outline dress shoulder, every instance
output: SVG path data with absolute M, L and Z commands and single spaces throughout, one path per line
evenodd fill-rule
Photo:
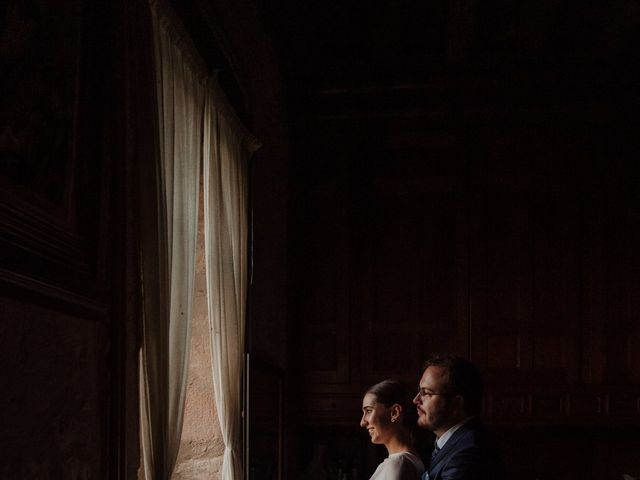
M 402 452 L 404 453 L 391 455 L 380 464 L 370 480 L 400 480 L 419 479 L 424 471 L 424 466 L 421 460 L 416 455 L 406 452 Z

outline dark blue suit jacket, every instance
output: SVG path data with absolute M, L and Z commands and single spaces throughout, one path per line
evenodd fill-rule
M 488 437 L 487 431 L 478 418 L 470 420 L 458 429 L 449 439 L 433 460 L 423 475 L 423 480 L 504 480 L 505 476 L 504 469 L 500 456 Z

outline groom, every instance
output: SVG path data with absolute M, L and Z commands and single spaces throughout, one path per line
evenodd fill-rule
M 503 480 L 505 476 L 503 466 L 489 440 L 486 431 L 479 418 L 482 402 L 482 380 L 479 372 L 468 360 L 455 356 L 435 356 L 425 362 L 418 392 L 413 401 L 417 408 L 418 416 L 418 426 L 429 430 L 436 435 L 436 441 L 429 466 L 423 476 L 423 480 Z

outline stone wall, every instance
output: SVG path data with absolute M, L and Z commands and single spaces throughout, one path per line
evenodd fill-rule
M 211 370 L 210 339 L 208 324 L 204 250 L 204 223 L 202 193 L 201 189 L 199 215 L 198 240 L 196 258 L 196 271 L 194 308 L 192 323 L 192 337 L 185 413 L 181 445 L 172 480 L 209 480 L 221 478 L 222 460 L 224 448 L 214 400 Z

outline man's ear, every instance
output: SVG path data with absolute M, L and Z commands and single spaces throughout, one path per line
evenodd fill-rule
M 460 415 L 460 416 L 464 416 L 465 408 L 465 404 L 463 395 L 457 394 L 453 397 L 453 407 L 456 413 Z

